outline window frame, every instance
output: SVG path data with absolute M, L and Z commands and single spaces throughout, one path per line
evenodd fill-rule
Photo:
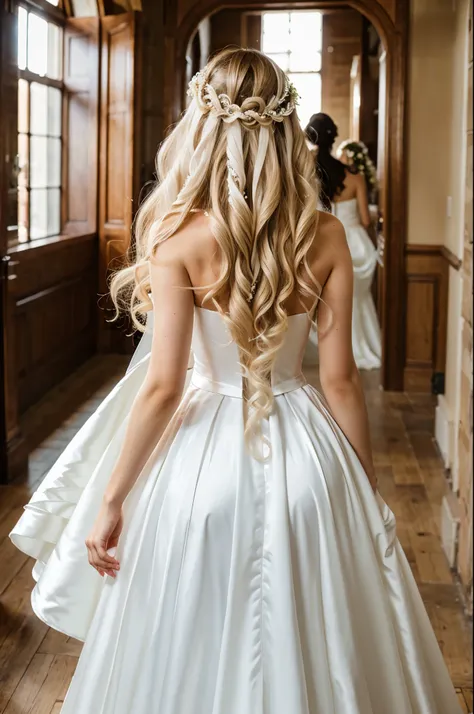
M 64 168 L 64 151 L 65 147 L 64 132 L 65 98 L 64 67 L 64 35 L 67 18 L 63 4 L 63 0 L 59 0 L 58 7 L 45 0 L 16 0 L 17 9 L 23 8 L 26 12 L 34 14 L 42 19 L 59 27 L 62 32 L 61 61 L 61 80 L 39 75 L 26 68 L 22 69 L 18 66 L 17 72 L 18 88 L 20 80 L 26 81 L 28 86 L 27 105 L 28 122 L 27 131 L 20 131 L 20 125 L 17 121 L 17 130 L 18 142 L 21 134 L 27 137 L 27 176 L 25 185 L 21 186 L 18 180 L 17 191 L 17 229 L 15 239 L 9 243 L 11 247 L 20 246 L 29 247 L 33 246 L 39 241 L 46 241 L 55 239 L 62 233 L 63 225 L 63 214 L 62 205 L 65 175 Z M 31 191 L 30 178 L 31 156 L 31 86 L 32 82 L 61 91 L 61 108 L 61 129 L 58 137 L 53 137 L 59 139 L 61 148 L 60 163 L 59 200 L 59 220 L 58 231 L 44 236 L 32 238 L 30 233 L 31 225 Z M 20 239 L 20 190 L 25 190 L 27 198 L 27 217 L 26 238 Z
M 287 55 L 288 60 L 287 64 L 288 68 L 286 72 L 289 76 L 302 75 L 319 75 L 320 81 L 320 105 L 322 102 L 322 82 L 323 78 L 322 74 L 323 56 L 323 22 L 324 10 L 312 9 L 314 10 L 302 9 L 276 9 L 274 10 L 266 10 L 261 13 L 262 18 L 261 31 L 261 43 L 262 51 L 272 58 L 276 55 Z M 321 60 L 319 70 L 291 70 L 291 56 L 294 52 L 289 45 L 287 50 L 266 52 L 264 48 L 264 39 L 265 33 L 264 28 L 265 24 L 264 15 L 288 14 L 289 18 L 289 37 L 291 33 L 291 20 L 293 15 L 301 14 L 303 13 L 314 13 L 319 15 L 321 19 L 321 46 L 318 51 Z

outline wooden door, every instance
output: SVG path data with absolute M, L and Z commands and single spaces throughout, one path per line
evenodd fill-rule
M 99 174 L 99 276 L 100 292 L 105 295 L 107 291 L 107 280 L 111 272 L 122 264 L 131 242 L 132 224 L 138 201 L 139 185 L 139 173 L 138 158 L 141 153 L 141 132 L 137 122 L 140 94 L 138 86 L 140 48 L 138 41 L 139 35 L 138 16 L 134 12 L 104 17 L 102 22 L 100 139 Z M 126 325 L 108 322 L 113 313 L 111 303 L 105 301 L 100 332 L 100 346 L 103 351 L 128 352 L 131 348 L 131 342 L 126 336 Z
M 384 284 L 384 269 L 385 235 L 384 223 L 386 214 L 386 167 L 385 157 L 387 126 L 386 106 L 387 102 L 387 59 L 385 50 L 382 50 L 379 59 L 379 92 L 378 115 L 378 137 L 377 160 L 378 193 L 379 215 L 379 226 L 377 234 L 379 260 L 377 268 L 376 281 L 377 290 L 376 301 L 376 306 L 381 327 L 383 328 L 384 300 L 385 289 Z
M 98 18 L 69 18 L 64 31 L 64 59 L 63 160 L 62 233 L 83 235 L 97 232 L 98 140 L 99 128 L 98 124 L 99 92 L 99 41 L 100 31 Z
M 15 279 L 14 262 L 8 255 L 9 241 L 15 239 L 17 234 L 17 182 L 18 172 L 17 103 L 18 81 L 17 50 L 17 7 L 12 3 L 5 2 L 0 5 L 0 105 L 2 109 L 0 116 L 0 330 L 0 483 L 24 473 L 27 465 L 26 456 L 21 448 L 21 437 L 18 412 L 14 347 L 14 306 L 11 296 L 11 285 Z

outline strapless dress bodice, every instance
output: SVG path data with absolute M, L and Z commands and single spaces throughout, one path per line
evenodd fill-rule
M 357 199 L 355 198 L 349 200 L 338 202 L 332 204 L 332 212 L 343 224 L 347 228 L 361 225 L 358 209 Z
M 232 340 L 225 322 L 218 312 L 196 307 L 192 344 L 194 363 L 192 383 L 196 387 L 228 396 L 242 398 L 242 372 L 238 347 Z M 302 369 L 302 363 L 311 324 L 307 314 L 303 313 L 288 317 L 288 330 L 276 359 L 272 374 L 272 388 L 275 396 L 303 386 L 306 382 Z

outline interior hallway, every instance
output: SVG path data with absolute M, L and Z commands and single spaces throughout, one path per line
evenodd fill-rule
M 440 541 L 440 509 L 446 483 L 442 463 L 433 440 L 435 397 L 429 395 L 382 392 L 379 388 L 379 378 L 377 373 L 363 373 L 370 417 L 375 461 L 380 481 L 380 492 L 397 517 L 398 534 L 419 586 L 460 700 L 463 712 L 467 714 L 473 711 L 471 624 L 464 615 L 460 592 L 447 563 Z M 103 357 L 95 359 L 59 387 L 28 416 L 31 422 L 41 420 L 49 410 L 59 408 L 79 392 L 86 395 L 102 375 L 109 374 L 101 387 L 71 416 L 31 454 L 28 483 L 2 486 L 0 493 L 0 714 L 58 714 L 79 655 L 81 644 L 50 629 L 33 615 L 29 600 L 33 581 L 31 575 L 32 561 L 13 547 L 8 538 L 8 533 L 21 514 L 22 506 L 68 442 L 123 373 L 126 363 L 122 357 Z M 315 375 L 307 371 L 310 381 L 315 382 Z

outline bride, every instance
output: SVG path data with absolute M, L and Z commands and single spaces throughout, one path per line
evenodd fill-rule
M 364 399 L 351 348 L 352 263 L 341 224 L 330 214 L 314 214 L 317 192 L 313 162 L 295 112 L 297 94 L 282 71 L 267 57 L 253 50 L 229 49 L 220 53 L 189 84 L 193 102 L 158 154 L 160 183 L 138 211 L 135 263 L 114 276 L 111 292 L 117 306 L 127 308 L 139 329 L 154 305 L 152 336 L 146 336 L 129 371 L 72 442 L 33 497 L 11 535 L 14 544 L 37 559 L 32 603 L 36 614 L 52 627 L 86 641 L 61 714 L 451 714 L 461 712 L 450 679 L 408 564 L 396 537 L 394 516 L 377 493 Z M 316 302 L 320 349 L 320 376 L 324 397 L 307 384 L 300 368 Z M 191 380 L 182 398 L 191 347 L 195 358 Z
M 381 340 L 379 323 L 371 292 L 372 283 L 377 260 L 377 252 L 367 232 L 371 224 L 367 194 L 366 178 L 354 168 L 343 163 L 332 155 L 332 148 L 338 134 L 336 125 L 328 115 L 320 113 L 312 116 L 305 130 L 308 140 L 317 147 L 316 163 L 322 186 L 321 196 L 324 207 L 334 213 L 344 226 L 354 268 L 354 290 L 352 336 L 354 356 L 358 369 L 368 370 L 380 367 L 381 361 Z

